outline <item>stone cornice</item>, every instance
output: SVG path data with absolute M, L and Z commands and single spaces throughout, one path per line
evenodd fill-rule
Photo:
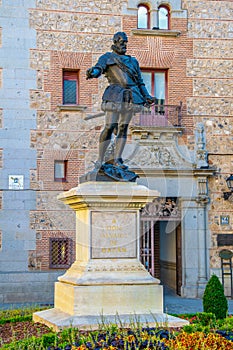
M 158 36 L 175 37 L 179 37 L 181 34 L 181 32 L 176 30 L 172 30 L 158 29 L 132 29 L 131 32 L 134 35 L 154 36 Z
M 172 135 L 181 135 L 185 129 L 184 127 L 178 127 L 168 126 L 164 127 L 154 126 L 147 127 L 149 126 L 144 126 L 132 125 L 131 127 L 130 125 L 130 129 L 132 133 L 132 135 L 136 138 L 143 139 L 149 137 L 149 135 L 153 135 L 154 140 L 155 139 L 160 138 L 161 134 Z
M 58 105 L 59 110 L 64 111 L 85 111 L 87 108 L 87 106 L 79 105 Z
M 178 175 L 179 179 L 181 177 L 188 177 L 199 176 L 208 177 L 213 175 L 215 170 L 211 169 L 195 169 L 191 168 L 169 169 L 141 169 L 130 167 L 130 171 L 131 170 L 137 173 L 140 177 L 140 178 L 147 177 L 155 177 L 153 178 L 164 176 L 173 177 L 177 178 Z
M 215 173 L 216 169 L 212 168 L 199 169 L 193 168 L 184 168 L 176 169 L 178 168 L 170 169 L 160 169 L 156 168 L 152 169 L 145 169 L 147 168 L 142 169 L 131 167 L 130 166 L 130 170 L 135 171 L 141 178 L 146 177 L 159 177 L 164 176 L 173 177 L 177 178 L 178 175 L 179 179 L 181 177 L 207 177 L 205 178 L 211 177 Z
M 77 187 L 73 188 L 70 190 L 59 194 L 57 198 L 75 210 L 85 210 L 88 208 L 93 210 L 97 210 L 99 208 L 107 208 L 124 209 L 122 208 L 138 209 L 142 208 L 146 203 L 152 201 L 156 197 L 157 197 L 161 194 L 155 190 L 150 190 L 146 187 L 142 185 L 137 185 L 136 183 L 120 182 L 87 182 L 81 184 Z
M 216 171 L 216 168 L 210 167 L 208 168 L 202 168 L 194 169 L 193 171 L 193 175 L 195 176 L 199 176 L 206 177 L 213 176 Z

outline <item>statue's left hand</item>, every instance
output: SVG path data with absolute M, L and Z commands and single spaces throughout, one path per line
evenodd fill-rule
M 146 103 L 149 104 L 151 104 L 155 103 L 156 99 L 155 97 L 149 96 L 146 98 Z

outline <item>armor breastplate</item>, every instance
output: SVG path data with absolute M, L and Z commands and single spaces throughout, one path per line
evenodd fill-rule
M 122 71 L 121 67 L 120 69 L 116 64 L 112 64 L 114 65 L 108 66 L 108 70 L 105 73 L 109 83 L 112 84 L 118 84 L 124 87 L 127 87 L 129 83 L 129 79 L 127 73 Z

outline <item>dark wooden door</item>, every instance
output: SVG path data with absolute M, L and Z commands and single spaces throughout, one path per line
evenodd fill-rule
M 176 293 L 179 295 L 181 295 L 182 277 L 182 248 L 181 231 L 181 227 L 180 223 L 177 227 L 176 232 Z

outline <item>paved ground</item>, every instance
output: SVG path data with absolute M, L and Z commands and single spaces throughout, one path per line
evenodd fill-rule
M 166 287 L 164 287 L 164 312 L 170 314 L 176 314 L 191 313 L 202 312 L 203 310 L 202 299 L 189 299 L 178 296 L 172 291 Z M 34 305 L 36 304 L 0 304 L 0 309 L 10 309 Z M 228 300 L 228 306 L 229 314 L 233 314 L 233 300 L 231 299 L 232 300 Z
M 164 312 L 171 314 L 175 313 L 176 314 L 191 313 L 202 312 L 203 308 L 202 299 L 189 299 L 178 296 L 172 291 L 167 288 L 164 288 Z M 229 314 L 233 314 L 233 300 L 231 299 L 232 300 L 228 300 L 228 306 Z

